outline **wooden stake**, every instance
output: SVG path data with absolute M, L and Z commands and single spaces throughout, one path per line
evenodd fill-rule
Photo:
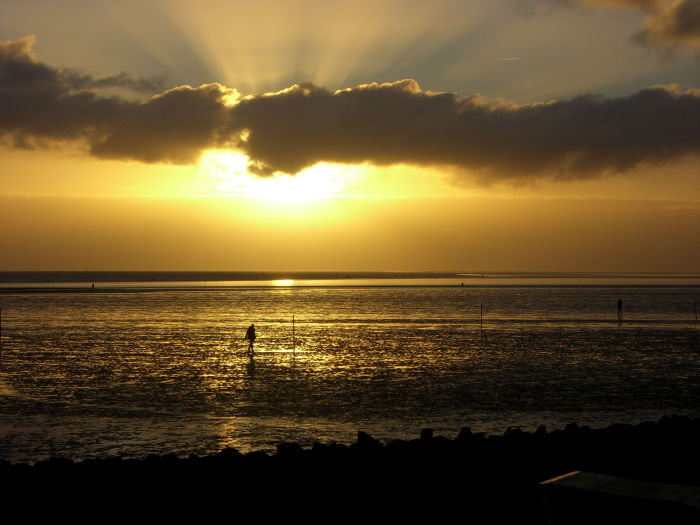
M 481 300 L 480 303 L 480 326 L 482 334 L 483 336 L 483 300 Z
M 295 318 L 293 314 L 292 324 L 293 322 L 293 357 L 295 354 Z

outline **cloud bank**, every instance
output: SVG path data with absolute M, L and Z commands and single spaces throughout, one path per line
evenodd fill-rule
M 99 157 L 132 159 L 147 162 L 194 163 L 204 149 L 220 145 L 216 131 L 227 117 L 224 101 L 231 91 L 217 84 L 206 85 L 196 89 L 186 86 L 163 91 L 144 103 L 117 97 L 101 97 L 94 87 L 120 87 L 144 91 L 156 86 L 151 80 L 132 77 L 124 73 L 112 77 L 97 79 L 78 71 L 53 68 L 37 60 L 30 50 L 35 37 L 29 36 L 19 40 L 0 43 L 0 137 L 7 146 L 29 148 L 46 143 L 72 141 L 80 141 L 86 144 L 90 153 Z
M 243 100 L 232 111 L 232 134 L 248 132 L 247 140 L 237 143 L 254 161 L 261 175 L 280 171 L 293 173 L 320 161 L 350 163 L 369 162 L 375 164 L 407 163 L 422 165 L 441 164 L 488 172 L 490 176 L 506 178 L 533 177 L 546 173 L 559 178 L 583 178 L 606 172 L 624 172 L 643 162 L 663 162 L 697 151 L 700 146 L 700 92 L 679 93 L 664 87 L 652 88 L 618 100 L 586 95 L 566 101 L 520 106 L 488 101 L 479 96 L 461 98 L 453 93 L 424 93 L 413 79 L 386 84 L 371 84 L 335 92 L 309 84 L 297 86 L 276 94 Z
M 645 23 L 645 28 L 635 35 L 634 40 L 645 45 L 673 49 L 684 45 L 696 49 L 700 58 L 700 0 L 678 0 L 650 12 Z
M 217 84 L 171 88 L 141 102 L 115 97 L 102 97 L 93 89 L 98 81 L 78 72 L 66 72 L 41 63 L 31 53 L 32 37 L 17 41 L 0 43 L 0 135 L 9 147 L 33 147 L 41 143 L 81 142 L 94 157 L 187 164 L 196 162 L 203 151 L 210 148 L 231 148 L 245 153 L 250 159 L 249 170 L 263 177 L 279 172 L 294 174 L 319 162 L 452 166 L 464 173 L 478 173 L 484 179 L 528 180 L 540 177 L 575 179 L 628 171 L 641 164 L 670 162 L 700 151 L 700 90 L 681 92 L 671 87 L 656 86 L 626 97 L 613 99 L 591 95 L 539 104 L 517 105 L 471 96 L 423 91 L 414 80 L 406 79 L 391 83 L 363 85 L 335 92 L 306 82 L 275 93 L 240 98 L 236 91 Z M 127 76 L 110 77 L 129 85 L 138 80 Z

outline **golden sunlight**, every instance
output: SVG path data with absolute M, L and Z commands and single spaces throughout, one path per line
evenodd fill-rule
M 220 195 L 240 196 L 271 201 L 311 201 L 340 196 L 346 188 L 359 182 L 363 176 L 361 167 L 344 166 L 321 163 L 306 169 L 295 175 L 279 174 L 264 178 L 250 174 L 247 170 L 248 158 L 245 154 L 222 150 L 209 150 L 200 158 L 199 172 L 218 181 L 216 188 Z

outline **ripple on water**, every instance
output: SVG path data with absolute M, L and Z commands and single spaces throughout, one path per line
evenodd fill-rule
M 694 288 L 631 288 L 525 288 L 439 289 L 433 288 L 254 290 L 231 290 L 93 294 L 20 294 L 3 296 L 3 358 L 0 373 L 0 456 L 15 461 L 40 459 L 56 453 L 75 458 L 108 455 L 140 457 L 153 453 L 213 453 L 228 445 L 244 450 L 273 449 L 279 441 L 315 442 L 352 442 L 360 429 L 381 439 L 412 438 L 425 426 L 454 437 L 463 425 L 494 434 L 512 425 L 532 430 L 541 424 L 559 428 L 571 421 L 595 426 L 657 418 L 668 412 L 700 415 L 700 371 L 697 331 L 686 308 Z M 246 355 L 245 329 L 253 320 L 258 328 L 257 353 L 252 362 Z M 625 294 L 626 318 L 621 325 L 611 318 L 618 295 Z M 291 314 L 296 315 L 295 333 L 298 351 L 292 354 Z M 484 328 L 479 324 L 480 301 L 486 306 Z

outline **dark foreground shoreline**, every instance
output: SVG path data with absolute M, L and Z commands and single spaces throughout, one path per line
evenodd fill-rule
M 292 443 L 281 444 L 274 455 L 258 452 L 243 454 L 228 448 L 213 456 L 180 458 L 173 455 L 150 456 L 144 460 L 90 459 L 79 462 L 58 458 L 39 462 L 32 466 L 0 461 L 1 497 L 5 513 L 17 509 L 24 516 L 66 517 L 81 521 L 114 518 L 141 520 L 145 518 L 172 519 L 176 518 L 217 519 L 240 523 L 545 523 L 538 483 L 575 470 L 579 470 L 641 480 L 700 487 L 700 419 L 668 415 L 657 422 L 592 429 L 571 424 L 564 429 L 547 432 L 543 426 L 533 433 L 510 429 L 504 435 L 487 437 L 464 428 L 454 440 L 432 435 L 428 428 L 415 441 L 396 440 L 384 445 L 360 431 L 357 442 L 349 446 L 316 444 L 309 450 Z

